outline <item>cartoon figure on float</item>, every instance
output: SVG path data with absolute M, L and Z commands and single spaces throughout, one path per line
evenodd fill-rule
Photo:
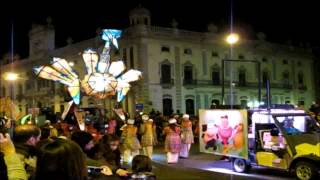
M 235 111 L 233 115 L 231 112 L 227 112 L 224 114 L 216 110 L 212 112 L 213 116 L 207 116 L 206 123 L 202 124 L 202 140 L 204 151 L 215 152 L 219 154 L 228 155 L 226 154 L 232 155 L 241 156 L 243 153 L 245 141 L 244 143 L 244 129 L 243 120 Z M 217 118 L 211 118 L 213 117 L 219 117 Z

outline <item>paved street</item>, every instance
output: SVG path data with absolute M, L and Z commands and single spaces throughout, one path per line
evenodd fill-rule
M 282 180 L 289 180 L 294 178 L 289 176 L 287 172 L 262 168 L 253 167 L 249 174 L 236 173 L 232 169 L 231 163 L 227 161 L 217 161 L 214 156 L 209 154 L 205 154 L 197 152 L 196 144 L 192 149 L 192 156 L 188 159 L 180 159 L 178 164 L 167 164 L 165 155 L 162 151 L 162 147 L 158 147 L 155 149 L 154 160 L 154 171 L 156 174 L 158 179 L 169 180 L 178 180 L 182 179 L 187 180 L 199 179 L 203 180 L 208 179 L 219 178 L 219 180 L 229 180 L 227 179 L 238 180 L 252 179 L 259 180 L 263 179 L 270 180 L 275 180 L 273 179 Z

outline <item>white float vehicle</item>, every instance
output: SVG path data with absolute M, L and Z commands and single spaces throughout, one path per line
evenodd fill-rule
M 278 110 L 262 111 L 253 112 L 251 119 L 251 126 L 249 122 L 248 147 L 248 159 L 243 159 L 232 156 L 233 169 L 237 172 L 248 172 L 251 166 L 261 166 L 279 169 L 289 171 L 294 173 L 298 179 L 306 180 L 313 179 L 319 179 L 320 159 L 320 129 L 318 123 L 302 110 Z

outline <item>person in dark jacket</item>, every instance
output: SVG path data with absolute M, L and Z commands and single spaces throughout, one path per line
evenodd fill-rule
M 127 180 L 156 180 L 156 178 L 155 174 L 152 173 L 152 163 L 151 159 L 147 156 L 143 155 L 138 155 L 134 157 L 132 163 L 132 168 L 131 168 L 133 173 L 129 176 L 128 175 Z
M 41 136 L 41 132 L 40 128 L 34 125 L 22 125 L 18 126 L 14 129 L 13 138 L 14 145 L 17 153 L 23 163 L 29 179 L 31 179 L 33 174 L 34 174 L 36 167 L 36 160 L 37 150 L 36 145 L 39 141 Z

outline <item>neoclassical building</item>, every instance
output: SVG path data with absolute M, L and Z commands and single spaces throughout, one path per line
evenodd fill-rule
M 123 104 L 124 109 L 133 114 L 136 104 L 142 104 L 146 112 L 152 109 L 158 110 L 166 114 L 179 111 L 197 115 L 198 109 L 209 108 L 212 103 L 250 106 L 266 101 L 265 82 L 270 79 L 271 97 L 273 104 L 289 103 L 309 107 L 315 97 L 313 70 L 313 57 L 311 49 L 277 44 L 265 41 L 265 34 L 259 33 L 256 40 L 241 38 L 238 44 L 234 46 L 231 54 L 229 45 L 224 41 L 227 32 L 219 32 L 217 27 L 210 24 L 207 32 L 196 32 L 179 29 L 177 21 L 172 21 L 172 28 L 160 27 L 151 25 L 151 16 L 148 10 L 139 6 L 129 13 L 130 26 L 124 30 L 120 43 L 120 50 L 113 53 L 113 58 L 122 58 L 128 67 L 143 71 L 143 77 L 139 82 L 134 84 L 132 89 Z M 13 63 L 13 68 L 23 77 L 18 81 L 11 84 L 2 80 L 1 87 L 1 96 L 7 96 L 12 84 L 14 88 L 15 100 L 23 110 L 35 106 L 44 106 L 53 107 L 56 112 L 61 112 L 64 108 L 66 93 L 63 86 L 44 80 L 36 79 L 32 73 L 33 65 L 48 63 L 52 57 L 59 57 L 64 58 L 71 62 L 82 78 L 85 70 L 80 54 L 86 47 L 101 48 L 103 44 L 99 36 L 77 43 L 68 42 L 67 47 L 55 48 L 54 43 L 55 35 L 53 26 L 49 23 L 45 26 L 34 26 L 30 32 L 30 55 L 27 59 L 17 60 Z M 98 101 L 83 95 L 81 106 L 86 107 L 92 105 L 104 106 L 108 109 L 113 108 L 114 100 Z M 12 65 L 8 64 L 1 66 L 1 74 L 5 74 Z M 259 102 L 258 85 L 259 77 L 261 82 L 261 102 Z M 224 89 L 224 96 L 222 96 L 222 85 Z M 231 64 L 229 60 L 234 60 Z

